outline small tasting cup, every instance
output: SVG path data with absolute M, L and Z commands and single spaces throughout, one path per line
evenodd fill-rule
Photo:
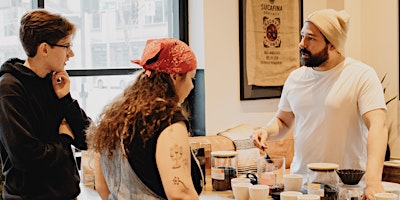
M 268 200 L 269 193 L 270 187 L 267 185 L 251 185 L 249 188 L 249 192 L 250 200 Z
M 298 196 L 303 195 L 301 192 L 295 191 L 284 191 L 280 193 L 280 200 L 297 200 Z
M 253 184 L 249 183 L 245 183 L 241 182 L 243 183 L 235 183 L 232 185 L 232 189 L 235 199 L 236 200 L 248 200 L 249 198 L 249 187 Z
M 398 195 L 393 193 L 385 192 L 381 193 L 375 193 L 374 197 L 375 199 L 376 200 L 398 200 Z
M 302 187 L 303 183 L 303 175 L 299 174 L 284 174 L 283 176 L 284 190 L 287 191 L 300 191 Z
M 231 188 L 233 188 L 233 184 L 240 183 L 250 183 L 251 180 L 248 178 L 243 177 L 239 177 L 237 178 L 232 178 L 231 181 Z

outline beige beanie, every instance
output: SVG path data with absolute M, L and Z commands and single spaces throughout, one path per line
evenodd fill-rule
M 304 22 L 312 22 L 321 32 L 327 39 L 337 50 L 340 54 L 344 55 L 345 49 L 345 44 L 347 36 L 348 26 L 348 22 L 350 18 L 349 14 L 344 11 L 338 11 L 331 9 L 322 9 L 324 10 L 319 10 L 312 13 L 306 18 Z

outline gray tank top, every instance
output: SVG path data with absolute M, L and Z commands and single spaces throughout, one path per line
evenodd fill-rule
M 139 178 L 136 174 L 131 167 L 127 158 L 123 156 L 122 149 L 118 147 L 114 152 L 112 157 L 108 159 L 107 153 L 102 152 L 101 157 L 101 166 L 103 170 L 103 173 L 110 191 L 109 200 L 135 200 L 140 199 L 153 200 L 157 200 L 164 199 L 150 190 Z

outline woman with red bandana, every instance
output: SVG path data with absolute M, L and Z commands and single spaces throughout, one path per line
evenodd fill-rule
M 194 87 L 192 81 L 195 76 L 197 64 L 195 56 L 191 49 L 184 42 L 171 38 L 148 40 L 141 59 L 131 61 L 145 68 L 136 81 L 125 89 L 124 93 L 107 106 L 100 116 L 100 121 L 98 125 L 92 125 L 88 131 L 90 136 L 89 143 L 98 154 L 96 173 L 96 189 L 103 199 L 198 199 L 203 186 L 202 173 L 197 161 L 191 153 L 189 143 L 189 124 L 184 109 L 181 105 Z

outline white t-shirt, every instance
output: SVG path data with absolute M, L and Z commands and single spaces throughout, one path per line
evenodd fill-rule
M 382 85 L 376 73 L 373 68 L 361 62 L 351 58 L 346 58 L 342 63 L 330 70 L 326 71 L 316 71 L 309 67 L 300 67 L 292 72 L 285 83 L 279 105 L 280 110 L 294 113 L 295 118 L 294 125 L 294 156 L 291 168 L 291 173 L 307 174 L 307 163 L 323 162 L 336 163 L 341 168 L 365 169 L 367 157 L 367 141 L 368 131 L 362 119 L 362 115 L 371 110 L 382 108 L 386 109 Z

